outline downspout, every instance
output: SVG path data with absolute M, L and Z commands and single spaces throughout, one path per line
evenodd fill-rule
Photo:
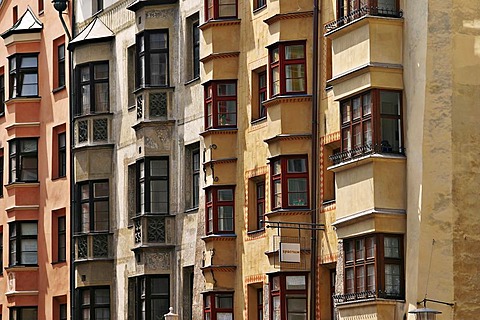
M 319 159 L 318 152 L 318 89 L 319 49 L 318 29 L 319 25 L 319 0 L 313 0 L 313 45 L 312 88 L 312 148 L 311 152 L 312 156 L 312 173 L 311 196 L 311 221 L 312 225 L 311 238 L 311 269 L 310 314 L 310 319 L 316 319 L 317 299 L 316 300 L 317 286 L 317 232 L 316 228 L 317 222 L 317 190 L 318 168 Z

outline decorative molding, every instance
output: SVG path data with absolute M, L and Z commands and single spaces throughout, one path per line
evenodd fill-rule
M 218 53 L 212 53 L 200 59 L 200 62 L 204 63 L 204 64 L 209 62 L 213 60 L 229 58 L 234 58 L 239 57 L 240 53 L 241 52 L 220 52 Z
M 279 21 L 284 20 L 299 19 L 303 19 L 311 17 L 313 17 L 313 11 L 307 11 L 303 12 L 293 12 L 289 13 L 277 14 L 269 18 L 264 20 L 264 21 L 267 25 L 271 25 Z
M 284 103 L 292 103 L 307 102 L 311 102 L 312 100 L 312 96 L 310 95 L 304 94 L 302 95 L 283 95 L 277 96 L 271 99 L 264 101 L 264 105 L 267 109 L 268 108 Z
M 242 20 L 238 19 L 234 18 L 236 19 L 231 19 L 213 20 L 209 20 L 204 23 L 201 25 L 199 27 L 200 30 L 204 31 L 210 28 L 214 27 L 223 26 L 240 25 L 241 21 Z

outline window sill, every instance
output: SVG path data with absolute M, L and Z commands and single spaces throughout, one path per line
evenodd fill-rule
M 166 91 L 174 91 L 175 87 L 173 87 L 168 85 L 160 86 L 144 85 L 146 86 L 139 87 L 135 89 L 132 93 L 134 94 L 138 94 L 144 91 L 153 90 L 162 90 L 162 89 Z
M 66 89 L 66 85 L 65 85 L 58 87 L 52 90 L 53 95 L 54 94 L 57 93 Z
M 5 103 L 7 106 L 16 102 L 29 101 L 36 101 L 40 102 L 41 101 L 41 97 L 39 96 L 30 96 L 22 97 L 18 96 L 14 98 L 10 98 L 10 99 L 5 101 Z
M 265 228 L 260 229 L 247 231 L 247 235 L 250 236 L 252 236 L 263 233 L 265 232 Z
M 190 213 L 194 213 L 198 212 L 199 208 L 198 206 L 196 207 L 195 207 L 185 210 L 185 213 L 189 214 Z
M 14 181 L 16 182 L 12 182 L 6 185 L 5 186 L 6 189 L 9 190 L 15 187 L 33 187 L 38 186 L 40 185 L 39 181 Z
M 265 116 L 263 117 L 251 120 L 251 124 L 254 125 L 265 122 L 267 120 L 267 116 Z
M 256 8 L 253 10 L 253 14 L 257 14 L 257 13 L 262 11 L 267 8 L 267 4 L 264 4 L 263 6 Z
M 74 116 L 74 120 L 77 120 L 90 117 L 99 116 L 113 116 L 113 112 L 107 111 L 109 112 L 102 112 L 94 113 L 96 112 L 85 114 L 75 114 Z
M 233 234 L 209 234 L 201 237 L 202 240 L 206 242 L 214 240 L 221 240 L 226 239 L 235 240 L 237 237 L 237 235 L 232 233 Z
M 66 180 L 67 176 L 65 175 L 63 176 L 54 177 L 50 180 L 52 181 L 65 180 Z
M 186 86 L 190 85 L 200 80 L 200 76 L 198 76 L 184 83 L 185 87 Z
M 26 271 L 24 272 L 33 271 L 37 271 L 39 270 L 39 266 L 37 265 L 13 265 L 5 268 L 5 271 L 9 272 L 16 271 Z
M 53 266 L 57 266 L 66 265 L 67 263 L 67 261 L 65 260 L 63 261 L 55 261 L 50 264 Z

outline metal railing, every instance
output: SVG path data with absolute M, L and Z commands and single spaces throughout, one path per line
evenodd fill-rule
M 403 299 L 400 293 L 389 293 L 379 290 L 378 291 L 374 290 L 369 290 L 367 291 L 359 292 L 342 294 L 334 295 L 332 296 L 335 304 L 356 301 L 366 300 L 385 299 Z
M 339 19 L 335 21 L 330 22 L 325 25 L 325 32 L 329 32 L 358 19 L 366 15 L 378 16 L 400 18 L 404 15 L 402 10 L 387 8 L 372 6 L 364 6 L 359 9 L 351 11 L 348 15 L 344 16 Z
M 370 154 L 405 154 L 405 148 L 399 147 L 401 148 L 395 148 L 391 146 L 388 142 L 382 142 L 379 144 L 369 144 L 363 145 L 346 150 L 329 156 L 330 161 L 332 161 L 334 165 L 363 156 Z

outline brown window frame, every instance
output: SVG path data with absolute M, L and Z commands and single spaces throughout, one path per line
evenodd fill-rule
M 211 20 L 230 19 L 234 19 L 238 17 L 238 0 L 205 0 L 204 4 L 205 6 L 205 12 L 204 10 L 205 17 L 205 21 L 207 22 Z M 233 4 L 228 2 L 233 2 L 231 1 L 235 2 L 235 14 L 233 15 L 221 15 L 220 12 L 220 7 L 223 6 L 228 6 Z
M 136 81 L 136 88 L 164 88 L 169 87 L 170 78 L 169 73 L 169 51 L 170 47 L 169 40 L 169 29 L 156 29 L 154 30 L 146 30 L 136 35 Z M 152 55 L 158 55 L 159 59 L 164 58 L 166 63 L 164 74 L 161 74 L 161 67 L 159 70 L 159 81 L 154 83 L 152 79 L 152 71 L 151 61 Z M 165 40 L 166 46 L 161 48 L 152 48 L 152 37 L 156 35 L 165 36 Z
M 257 320 L 263 320 L 263 313 L 264 309 L 263 298 L 263 286 L 262 288 L 258 288 L 256 291 L 257 295 L 256 294 L 257 304 Z
M 97 61 L 78 65 L 75 68 L 75 87 L 77 94 L 75 113 L 76 116 L 87 115 L 101 113 L 108 113 L 110 109 L 110 99 L 109 95 L 110 87 L 109 81 L 110 73 L 109 61 Z M 96 85 L 100 85 L 102 84 L 106 84 L 106 110 L 99 108 L 96 104 Z M 98 66 L 107 66 L 107 78 L 95 78 L 95 68 Z M 88 94 L 89 106 L 87 111 L 84 107 L 82 99 L 83 97 L 82 93 L 83 87 L 89 87 L 89 96 Z M 88 80 L 82 80 L 82 69 L 87 68 L 89 77 Z
M 265 227 L 264 222 L 265 216 L 264 218 L 265 213 L 266 203 L 266 186 L 264 178 L 262 181 L 260 181 L 256 182 L 255 187 L 256 206 L 255 208 L 257 220 L 256 221 L 256 230 L 263 230 Z
M 108 232 L 110 227 L 110 197 L 111 187 L 108 180 L 103 179 L 101 180 L 90 180 L 77 183 L 76 187 L 77 205 L 77 210 L 75 232 L 77 234 L 82 234 L 93 232 Z M 95 211 L 95 203 L 106 202 L 107 209 L 106 218 L 106 227 L 102 228 L 96 226 L 97 222 L 102 222 Z M 107 196 L 103 195 L 95 196 L 95 184 L 106 184 L 107 188 Z M 83 216 L 82 205 L 84 204 L 88 204 L 88 212 L 84 212 L 88 215 L 88 226 L 85 225 L 85 221 L 83 221 Z M 84 194 L 88 197 L 82 198 L 82 190 L 83 186 L 87 188 L 88 195 Z
M 221 81 L 210 81 L 204 85 L 204 101 L 205 129 L 236 128 L 237 126 L 237 80 L 223 80 Z M 226 90 L 224 95 L 219 92 L 221 86 L 229 86 L 234 84 L 234 94 L 229 94 Z M 235 102 L 235 111 L 231 112 L 227 107 L 228 102 Z M 226 105 L 221 106 L 222 102 Z
M 305 309 L 304 313 L 306 319 L 308 315 L 308 281 L 309 276 L 305 273 L 279 273 L 277 274 L 270 275 L 269 285 L 270 305 L 270 319 L 274 319 L 287 320 L 289 312 L 288 307 L 288 299 L 300 299 L 305 300 Z M 287 277 L 304 277 L 305 281 L 305 285 L 303 289 L 289 289 L 287 285 Z M 279 318 L 275 317 L 275 301 L 278 297 L 280 316 Z
M 306 45 L 306 41 L 291 41 L 287 42 L 281 42 L 269 47 L 269 67 L 270 89 L 270 97 L 274 97 L 280 95 L 286 95 L 305 94 L 307 91 L 307 84 Z M 295 46 L 303 46 L 303 57 L 297 58 L 287 59 L 286 54 L 286 48 Z M 303 66 L 303 77 L 295 77 L 287 78 L 287 67 L 296 65 Z M 287 90 L 287 83 L 290 79 L 302 79 L 303 89 L 301 90 Z M 275 71 L 278 67 L 278 81 L 274 77 Z M 278 82 L 278 89 L 276 89 Z
M 403 236 L 395 234 L 372 234 L 364 236 L 343 240 L 344 268 L 344 290 L 345 294 L 356 294 L 357 297 L 369 297 L 373 294 L 383 298 L 394 299 L 402 299 L 405 293 L 404 258 L 404 253 Z M 385 265 L 394 265 L 399 266 L 400 285 L 396 293 L 387 292 L 386 287 Z M 384 244 L 386 238 L 397 239 L 399 246 L 398 248 L 399 252 L 399 257 L 385 257 L 385 248 Z M 368 268 L 370 265 L 373 269 L 373 286 L 369 281 L 369 275 Z M 353 276 L 351 284 L 348 280 L 349 273 Z M 351 274 L 348 270 L 352 270 Z
M 266 118 L 267 115 L 266 110 L 264 103 L 267 99 L 267 72 L 265 71 L 261 71 L 263 72 L 258 73 L 258 109 L 259 107 L 258 113 L 258 117 L 259 119 Z
M 253 9 L 254 11 L 257 10 L 264 8 L 267 6 L 267 0 L 253 0 Z
M 4 68 L 2 67 L 0 67 L 0 116 L 4 116 L 5 114 L 5 103 L 6 99 L 5 84 L 5 79 Z
M 40 81 L 39 76 L 38 53 L 29 53 L 27 54 L 15 54 L 9 57 L 9 95 L 10 99 L 17 98 L 39 97 L 39 83 Z M 30 58 L 35 58 L 35 65 L 31 65 L 26 67 L 22 67 L 23 59 L 27 59 Z M 35 75 L 35 81 L 30 83 L 26 82 L 25 75 Z M 25 93 L 24 89 L 32 87 L 36 89 L 31 93 Z
M 235 186 L 212 186 L 214 187 L 209 187 L 205 190 L 206 194 L 206 198 L 205 205 L 206 208 L 205 213 L 205 231 L 207 235 L 214 234 L 235 234 Z M 221 230 L 219 226 L 219 222 L 222 218 L 222 220 L 229 220 L 231 219 L 223 218 L 219 217 L 219 208 L 224 206 L 232 208 L 231 229 Z M 227 191 L 231 191 L 232 196 L 232 200 L 219 200 L 219 195 L 220 191 Z
M 234 320 L 234 292 L 210 292 L 208 293 L 204 293 L 203 302 L 203 320 L 217 320 L 217 313 L 229 313 L 232 315 L 231 319 Z M 222 308 L 217 306 L 219 297 L 224 297 L 231 300 L 231 307 L 226 308 Z
M 273 158 L 270 163 L 271 181 L 271 206 L 272 210 L 295 208 L 300 209 L 306 209 L 309 205 L 309 174 L 308 159 L 307 155 L 292 155 L 288 156 L 284 156 Z M 306 179 L 306 190 L 301 192 L 293 191 L 289 191 L 289 186 L 288 184 L 290 179 Z M 305 171 L 301 172 L 288 172 L 288 163 L 292 160 L 300 160 L 304 161 Z M 300 201 L 296 204 L 289 204 L 289 195 L 295 193 L 305 193 L 305 199 L 299 199 Z M 277 205 L 278 194 L 280 194 L 280 205 Z M 278 182 L 280 185 L 280 190 L 275 189 Z
M 90 315 L 89 319 L 94 320 L 96 319 L 95 312 L 98 309 L 108 310 L 109 315 L 110 317 L 112 313 L 111 306 L 111 301 L 112 297 L 109 286 L 92 286 L 88 287 L 83 287 L 76 289 L 76 304 L 77 304 L 75 312 L 78 319 L 83 319 L 83 314 L 86 309 Z M 108 303 L 103 302 L 99 302 L 96 297 L 100 291 L 105 291 L 106 289 L 108 292 Z M 89 298 L 88 301 L 84 301 L 83 292 L 89 292 L 88 295 Z

